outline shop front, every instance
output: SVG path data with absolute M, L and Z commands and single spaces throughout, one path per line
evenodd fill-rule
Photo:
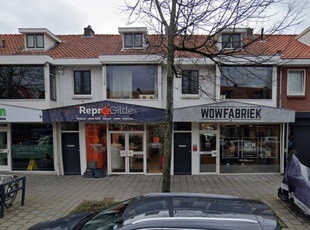
M 163 123 L 165 115 L 165 110 L 156 108 L 108 101 L 99 102 L 51 109 L 43 111 L 43 120 L 47 122 L 55 122 L 56 126 L 60 127 L 61 137 L 61 152 L 59 157 L 62 162 L 62 173 L 66 175 L 78 174 L 82 174 L 88 169 L 105 169 L 108 174 L 162 173 L 162 166 L 161 162 L 163 151 L 164 128 Z M 67 135 L 75 136 L 76 137 L 66 138 Z M 78 140 L 73 143 L 73 139 Z
M 43 123 L 42 116 L 42 110 L 26 108 L 23 107 L 6 105 L 1 104 L 0 107 L 0 171 L 54 171 L 54 159 L 53 136 L 53 131 L 52 124 L 48 123 Z
M 180 127 L 186 123 L 190 128 L 185 132 L 190 133 L 191 143 L 189 150 L 191 157 L 191 174 L 207 174 L 211 173 L 215 174 L 236 173 L 278 173 L 283 172 L 285 152 L 287 148 L 286 135 L 285 131 L 289 122 L 294 122 L 296 112 L 288 110 L 264 106 L 234 102 L 221 102 L 223 103 L 210 104 L 177 109 L 174 112 L 174 120 Z M 174 162 L 174 172 L 182 160 L 179 156 L 179 149 L 184 146 L 181 144 L 178 146 L 174 145 L 174 159 L 180 159 Z M 186 131 L 179 131 L 175 128 L 175 136 L 174 142 L 178 143 L 179 134 Z

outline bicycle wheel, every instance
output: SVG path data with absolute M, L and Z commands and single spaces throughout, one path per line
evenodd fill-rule
M 5 203 L 5 207 L 8 208 L 12 206 L 14 201 L 15 201 L 17 195 L 17 191 L 15 192 L 14 192 L 10 194 L 6 197 Z M 19 187 L 18 186 L 17 184 L 12 184 L 8 186 L 7 193 L 15 190 Z

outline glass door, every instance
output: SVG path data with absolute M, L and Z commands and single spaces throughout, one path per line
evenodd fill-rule
M 200 173 L 216 173 L 216 169 L 217 153 L 217 136 L 216 131 L 210 131 L 206 132 L 200 133 L 200 150 L 199 148 L 200 156 Z
M 128 132 L 116 133 L 112 132 L 111 135 L 111 173 L 144 173 L 144 157 L 145 153 L 144 148 L 144 133 L 130 133 Z
M 6 131 L 0 131 L 0 171 L 5 170 L 5 171 L 9 170 L 9 157 L 8 140 L 8 132 Z

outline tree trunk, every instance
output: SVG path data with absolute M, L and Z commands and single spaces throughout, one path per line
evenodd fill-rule
M 168 39 L 167 70 L 167 91 L 166 104 L 165 131 L 164 154 L 163 176 L 162 185 L 162 192 L 170 192 L 170 186 L 171 158 L 172 144 L 173 122 L 173 87 L 174 73 L 173 69 L 174 61 L 174 40 L 176 28 L 175 22 L 176 4 L 176 0 L 173 0 L 172 2 L 170 23 L 168 28 Z

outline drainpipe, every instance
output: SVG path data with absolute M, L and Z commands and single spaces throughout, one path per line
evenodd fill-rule
M 279 92 L 279 108 L 283 107 L 282 106 L 282 67 L 280 67 L 280 77 Z

